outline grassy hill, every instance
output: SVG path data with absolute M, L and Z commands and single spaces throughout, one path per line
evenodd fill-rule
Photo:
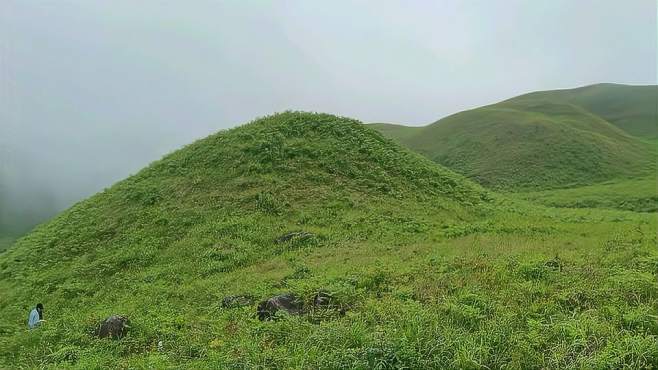
M 658 85 L 638 86 L 604 83 L 573 89 L 557 90 L 536 92 L 520 96 L 509 100 L 517 102 L 536 100 L 575 105 L 583 108 L 599 116 L 632 135 L 647 138 L 658 138 Z
M 618 127 L 628 128 L 632 120 L 635 128 L 646 126 L 648 113 L 638 108 L 637 116 L 630 113 L 635 106 L 651 108 L 646 98 L 645 87 L 637 87 L 644 94 L 630 94 L 618 104 L 607 103 L 604 92 L 617 86 L 597 85 L 573 90 L 533 93 L 499 103 L 455 114 L 422 128 L 411 128 L 375 125 L 376 129 L 406 146 L 490 188 L 508 191 L 531 191 L 589 185 L 614 179 L 641 176 L 655 172 L 655 146 L 646 140 L 636 138 Z M 600 116 L 584 108 L 593 108 L 616 122 L 616 126 Z M 597 106 L 592 95 L 599 98 Z M 617 94 L 608 97 L 616 101 Z M 622 90 L 635 87 L 621 86 Z M 620 114 L 613 114 L 615 108 Z M 652 92 L 654 87 L 647 87 Z M 644 118 L 634 121 L 639 116 Z
M 171 154 L 129 178 L 80 203 L 25 236 L 0 257 L 0 367 L 77 368 L 495 368 L 612 368 L 658 366 L 658 282 L 655 217 L 627 212 L 543 209 L 493 196 L 475 183 L 397 145 L 357 121 L 323 114 L 282 113 L 208 137 Z M 308 308 L 319 290 L 329 292 L 346 313 L 313 308 L 305 315 L 279 315 L 277 320 L 259 321 L 256 316 L 257 301 L 287 291 L 302 297 Z M 90 334 L 97 323 L 111 314 L 125 314 L 132 320 L 129 335 L 120 340 L 99 339 Z M 46 323 L 34 332 L 24 329 L 28 311 L 38 301 L 44 302 Z M 222 298 L 243 293 L 257 298 L 253 303 L 241 308 L 222 308 Z M 276 239 L 292 231 L 305 231 L 308 236 L 283 242 Z

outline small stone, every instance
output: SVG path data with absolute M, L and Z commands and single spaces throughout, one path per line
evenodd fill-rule
M 119 339 L 126 335 L 129 328 L 129 320 L 127 317 L 119 315 L 112 315 L 103 321 L 96 330 L 95 334 L 101 338 L 110 337 L 114 339 Z
M 264 320 L 272 319 L 279 310 L 283 310 L 290 314 L 299 314 L 303 313 L 303 302 L 297 298 L 293 293 L 287 293 L 271 297 L 258 305 L 257 313 L 259 320 L 263 321 Z

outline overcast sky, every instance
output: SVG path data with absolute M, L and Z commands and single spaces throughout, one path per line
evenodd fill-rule
M 10 188 L 26 189 L 35 186 L 52 189 L 59 208 L 113 183 L 181 145 L 223 128 L 233 127 L 259 116 L 288 109 L 320 111 L 355 117 L 365 122 L 393 122 L 414 125 L 427 124 L 449 114 L 531 91 L 572 87 L 601 82 L 656 84 L 656 0 L 580 0 L 318 1 L 254 1 L 42 0 L 1 0 L 0 7 L 0 158 Z

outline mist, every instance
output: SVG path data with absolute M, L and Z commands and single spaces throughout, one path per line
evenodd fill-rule
M 334 1 L 328 2 L 290 1 L 113 1 L 109 2 L 5 0 L 0 5 L 0 230 L 16 236 L 65 208 L 131 174 L 165 154 L 218 130 L 232 127 L 264 115 L 289 109 L 327 112 L 356 118 L 366 122 L 390 122 L 421 126 L 458 111 L 490 103 L 530 91 L 573 87 L 602 82 L 656 84 L 656 5 L 654 0 L 638 0 L 630 2 L 592 0 L 492 1 Z

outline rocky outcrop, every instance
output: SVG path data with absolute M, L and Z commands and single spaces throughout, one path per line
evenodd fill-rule
M 303 301 L 299 299 L 292 293 L 286 293 L 269 298 L 259 304 L 257 311 L 258 318 L 262 321 L 274 318 L 278 311 L 284 311 L 290 314 L 299 314 L 303 313 Z
M 105 338 L 109 337 L 115 339 L 119 339 L 125 336 L 129 328 L 129 320 L 127 317 L 119 315 L 112 315 L 99 324 L 98 328 L 96 330 L 95 334 L 101 338 Z

